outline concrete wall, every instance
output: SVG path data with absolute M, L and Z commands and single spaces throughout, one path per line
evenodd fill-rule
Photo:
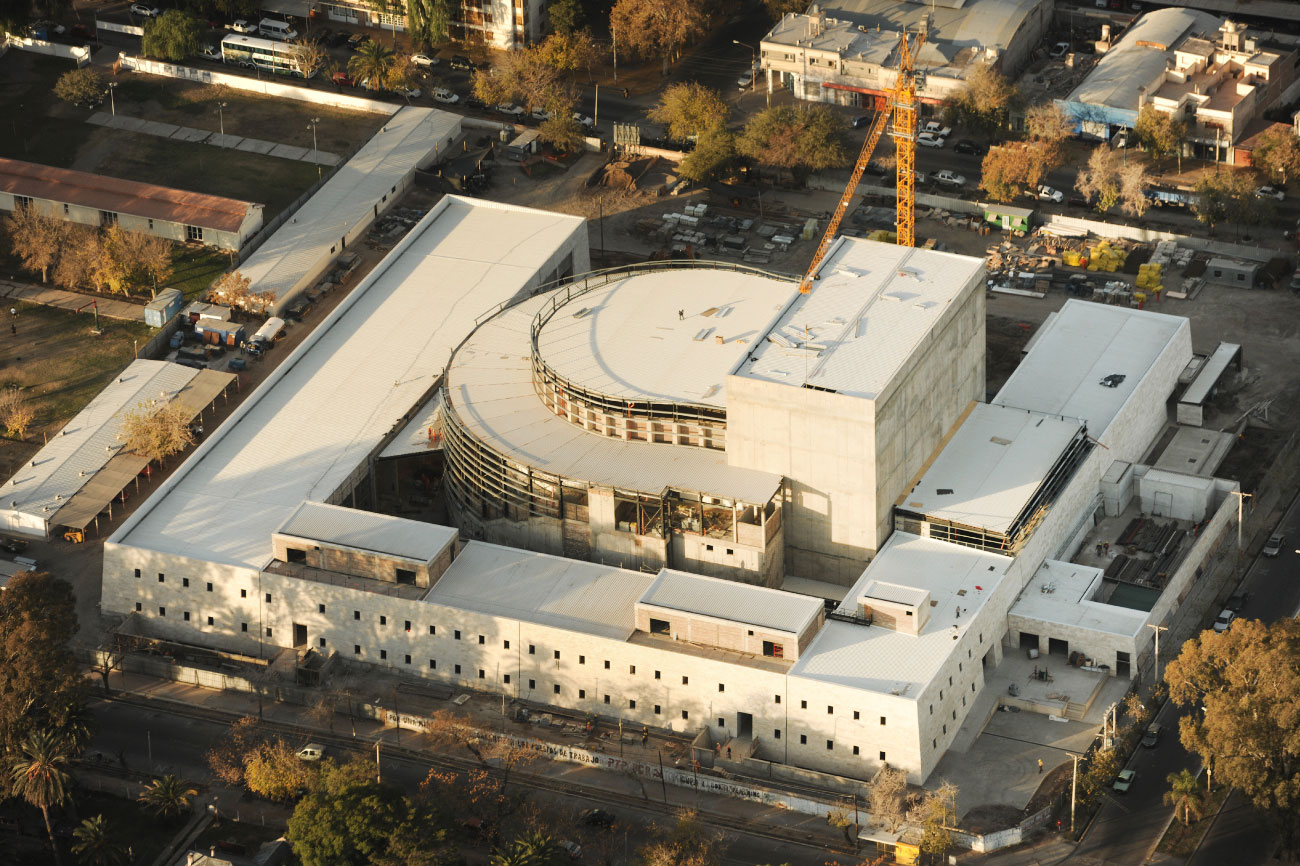
M 429 587 L 450 563 L 453 543 L 430 563 L 364 550 L 295 537 L 274 534 L 271 539 L 275 558 L 283 562 L 289 562 L 289 550 L 300 551 L 304 557 L 301 564 L 328 571 L 396 583 L 398 569 L 414 572 L 414 586 Z
M 1141 511 L 1155 516 L 1168 517 L 1197 523 L 1204 519 L 1209 509 L 1215 485 L 1215 479 L 1158 470 L 1150 470 L 1140 478 L 1138 485 Z
M 90 62 L 91 50 L 88 46 L 79 46 L 60 43 L 55 43 L 5 32 L 5 41 L 7 45 L 20 50 L 73 60 L 77 67 L 84 66 Z
M 651 633 L 651 619 L 667 621 L 669 635 L 675 640 L 680 640 L 758 656 L 765 656 L 763 642 L 770 642 L 783 647 L 782 658 L 789 661 L 797 660 L 799 653 L 799 634 L 763 628 L 737 621 L 725 620 L 684 611 L 637 602 L 635 618 L 637 630 Z

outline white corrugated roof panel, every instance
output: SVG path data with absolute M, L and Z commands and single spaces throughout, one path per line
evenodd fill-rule
M 728 466 L 723 451 L 686 446 L 625 441 L 589 432 L 550 412 L 533 389 L 530 353 L 530 327 L 536 313 L 549 298 L 541 294 L 506 311 L 484 324 L 459 350 L 447 374 L 451 406 L 464 428 L 474 437 L 504 457 L 535 469 L 602 486 L 653 493 L 669 488 L 701 492 L 754 504 L 766 503 L 781 485 L 781 475 Z
M 308 201 L 262 243 L 239 269 L 250 280 L 252 291 L 269 292 L 281 299 L 324 259 L 341 252 L 340 241 L 358 225 L 373 218 L 376 204 L 386 207 L 385 198 L 392 195 L 392 190 L 439 146 L 444 151 L 460 133 L 462 116 L 436 109 L 403 107 L 343 165 Z
M 635 630 L 635 603 L 655 578 L 643 573 L 470 540 L 424 598 L 426 602 L 625 641 Z
M 725 379 L 796 290 L 796 282 L 721 270 L 684 268 L 634 275 L 571 300 L 553 315 L 539 336 L 539 353 L 552 370 L 575 384 L 614 397 L 697 403 L 725 407 Z
M 1166 348 L 1182 333 L 1187 343 L 1187 356 L 1177 361 L 1180 371 L 1190 359 L 1190 325 L 1184 317 L 1069 299 L 1052 321 L 1044 325 L 1041 336 L 993 400 L 995 404 L 1084 420 L 1092 437 L 1104 441 L 1107 428 Z M 1100 384 L 1104 378 L 1115 374 L 1125 377 L 1115 388 Z
M 457 540 L 456 528 L 305 500 L 277 530 L 278 534 L 394 556 L 426 563 L 431 562 Z
M 640 603 L 798 635 L 825 608 L 821 599 L 768 588 L 663 568 L 639 600 Z
M 135 360 L 112 381 L 29 461 L 22 465 L 0 489 L 0 508 L 33 516 L 41 522 L 51 517 L 115 455 L 122 445 L 118 435 L 123 419 L 140 404 L 169 399 L 192 381 L 199 372 L 195 369 L 163 361 Z
M 737 369 L 735 374 L 799 387 L 804 384 L 872 399 L 883 393 L 949 307 L 977 283 L 985 270 L 982 259 L 842 236 L 828 254 L 809 294 L 796 295 L 777 321 L 753 346 L 748 357 Z
M 790 676 L 818 680 L 915 700 L 961 643 L 952 638 L 973 624 L 980 609 L 1005 576 L 1014 559 L 966 547 L 895 531 L 846 597 L 841 611 L 856 613 L 856 602 L 875 581 L 927 591 L 933 605 L 921 634 L 914 635 L 885 628 L 828 620 L 794 666 Z
M 381 459 L 442 450 L 442 393 L 440 388 L 424 403 L 413 411 L 410 419 L 402 431 L 398 433 L 379 455 Z
M 1081 421 L 988 404 L 976 404 L 913 488 L 901 498 L 901 508 L 999 533 L 1006 533 L 1062 455 L 1083 429 Z
M 375 268 L 133 517 L 115 534 L 113 540 L 126 545 L 255 568 L 263 567 L 271 557 L 270 535 L 304 500 L 324 501 L 332 495 L 436 382 L 453 348 L 474 329 L 477 316 L 539 284 L 542 270 L 567 246 L 586 251 L 586 228 L 581 218 L 449 195 Z

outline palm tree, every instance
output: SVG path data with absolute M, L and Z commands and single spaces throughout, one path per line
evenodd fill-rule
M 500 851 L 491 858 L 491 866 L 553 866 L 560 862 L 560 849 L 551 836 L 541 831 L 535 831 L 525 836 L 517 838 L 504 850 Z
M 33 732 L 21 745 L 19 754 L 10 765 L 11 789 L 14 795 L 20 797 L 41 810 L 57 864 L 62 862 L 55 841 L 49 816 L 49 807 L 61 805 L 67 800 L 70 777 L 64 768 L 68 761 L 68 747 L 64 739 L 47 730 Z
M 83 701 L 79 700 L 66 708 L 56 722 L 67 743 L 70 755 L 80 755 L 90 743 L 98 727 L 98 721 L 90 707 Z
M 388 80 L 392 68 L 395 62 L 394 52 L 372 41 L 362 44 L 355 55 L 348 60 L 348 72 L 354 81 L 364 82 L 367 89 L 377 90 L 383 88 Z
M 1193 814 L 1199 819 L 1202 815 L 1202 809 L 1203 803 L 1197 779 L 1188 769 L 1184 768 L 1181 772 L 1168 774 L 1167 779 L 1171 789 L 1164 794 L 1163 800 L 1166 805 L 1173 805 L 1176 813 L 1182 809 L 1184 825 L 1188 825 Z
M 128 861 L 127 851 L 119 841 L 113 837 L 102 814 L 84 820 L 73 832 L 74 840 L 72 849 L 84 866 L 124 866 Z
M 196 789 L 185 787 L 184 782 L 169 774 L 156 779 L 143 790 L 138 799 L 161 818 L 168 819 L 180 816 L 189 809 L 193 798 L 198 794 Z

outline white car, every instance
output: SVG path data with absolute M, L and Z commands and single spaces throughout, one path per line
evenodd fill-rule
M 411 61 L 415 64 L 424 67 L 430 67 L 438 65 L 439 59 L 435 57 L 422 53 L 411 54 Z
M 436 101 L 447 104 L 454 104 L 459 102 L 459 96 L 451 91 L 444 88 L 435 88 L 431 93 L 432 98 Z
M 530 117 L 535 120 L 542 122 L 544 122 L 550 119 L 551 115 L 549 111 L 539 107 L 530 113 Z
M 1213 624 L 1213 631 L 1221 633 L 1227 630 L 1236 617 L 1236 613 L 1229 609 L 1223 609 L 1216 618 Z
M 1263 186 L 1256 189 L 1254 193 L 1257 198 L 1271 198 L 1282 202 L 1285 198 L 1284 192 L 1271 186 Z
M 233 21 L 229 28 L 232 32 L 243 34 L 255 34 L 258 30 L 256 23 L 250 23 L 243 19 Z
M 943 126 L 941 123 L 934 121 L 928 121 L 922 128 L 923 132 L 932 134 L 944 139 L 951 134 L 951 128 Z
M 408 87 L 400 86 L 394 89 L 396 93 L 410 99 L 415 99 L 420 97 L 422 93 L 421 89 L 417 87 Z
M 737 78 L 736 83 L 739 91 L 743 91 L 749 89 L 754 80 L 750 74 L 746 74 Z
M 1041 200 L 1059 203 L 1063 201 L 1064 196 L 1061 191 L 1045 185 L 1040 185 L 1037 189 L 1037 197 Z
M 934 133 L 928 132 L 922 132 L 917 137 L 917 143 L 925 147 L 943 148 L 945 144 L 944 138 Z
M 1052 48 L 1049 53 L 1049 58 L 1058 59 L 1065 56 L 1070 51 L 1070 43 L 1066 42 L 1057 42 Z
M 592 128 L 594 125 L 594 121 L 592 117 L 576 112 L 573 115 L 573 119 L 585 128 Z
M 525 112 L 523 108 L 515 104 L 508 104 L 502 103 L 495 106 L 496 110 L 504 114 L 517 117 L 522 115 Z
M 949 170 L 941 170 L 933 175 L 933 179 L 940 184 L 959 187 L 965 184 L 966 180 L 965 176 L 955 173 Z
M 159 8 L 140 3 L 135 3 L 130 6 L 131 14 L 149 18 L 154 18 L 159 16 L 160 12 Z

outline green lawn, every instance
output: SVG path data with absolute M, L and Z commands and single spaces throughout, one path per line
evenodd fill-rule
M 208 248 L 177 245 L 173 253 L 173 275 L 168 285 L 182 291 L 186 301 L 199 299 L 215 279 L 226 270 L 230 263 L 230 257 L 228 253 Z

